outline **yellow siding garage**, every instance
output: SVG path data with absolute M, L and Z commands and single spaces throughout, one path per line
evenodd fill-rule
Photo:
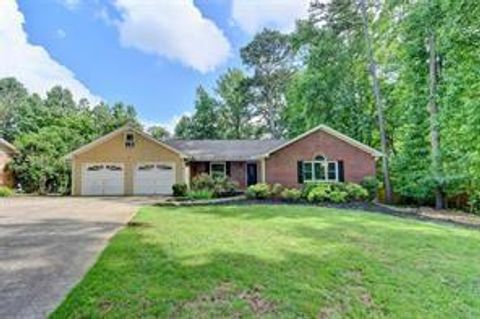
M 73 152 L 68 156 L 72 165 L 72 195 L 87 195 L 84 190 L 89 188 L 91 196 L 93 189 L 96 195 L 112 195 L 120 190 L 125 195 L 134 195 L 134 189 L 139 189 L 146 194 L 154 194 L 156 189 L 148 190 L 146 186 L 139 187 L 138 183 L 144 181 L 152 183 L 148 178 L 140 179 L 136 175 L 136 171 L 148 169 L 159 170 L 163 170 L 164 174 L 154 175 L 166 179 L 163 185 L 151 184 L 165 194 L 167 188 L 165 183 L 186 183 L 184 157 L 179 152 L 143 133 L 128 127 L 125 127 L 107 135 Z M 112 194 L 109 193 L 108 185 L 112 185 Z M 118 183 L 123 183 L 123 187 L 118 188 Z M 102 185 L 106 188 L 105 192 L 101 191 Z M 123 176 L 118 176 L 120 168 Z M 97 175 L 94 170 L 100 171 Z M 137 185 L 133 186 L 136 179 Z

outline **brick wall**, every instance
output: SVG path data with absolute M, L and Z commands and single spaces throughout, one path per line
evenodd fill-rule
M 376 172 L 376 163 L 374 157 L 362 150 L 349 144 L 338 138 L 320 130 L 307 136 L 300 140 L 272 154 L 266 161 L 266 183 L 278 183 L 290 187 L 299 187 L 297 173 L 297 161 L 303 161 L 312 160 L 318 155 L 323 155 L 329 160 L 340 161 L 344 161 L 344 171 L 345 181 L 360 183 L 365 176 L 374 176 Z

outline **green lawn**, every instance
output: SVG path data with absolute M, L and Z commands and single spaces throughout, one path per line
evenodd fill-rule
M 82 318 L 101 317 L 124 318 L 140 317 L 183 318 L 243 318 L 256 317 L 279 318 L 480 318 L 480 232 L 459 227 L 441 225 L 369 213 L 300 206 L 219 206 L 214 207 L 164 208 L 147 207 L 139 211 L 132 224 L 115 236 L 96 264 L 53 314 L 53 318 Z

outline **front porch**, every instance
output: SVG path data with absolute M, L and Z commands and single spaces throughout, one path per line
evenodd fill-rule
M 188 182 L 190 183 L 193 178 L 203 173 L 211 175 L 213 177 L 221 177 L 228 176 L 230 180 L 238 183 L 240 189 L 245 189 L 249 186 L 264 181 L 264 174 L 262 174 L 262 161 L 195 161 L 187 163 L 186 167 L 189 169 L 189 178 Z

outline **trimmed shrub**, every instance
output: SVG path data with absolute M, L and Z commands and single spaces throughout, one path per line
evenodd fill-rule
M 227 177 L 223 177 L 225 178 L 220 178 L 214 179 L 214 193 L 215 197 L 225 197 L 232 196 L 238 194 L 239 190 L 239 186 L 238 183 L 232 181 Z
M 325 183 L 321 184 L 318 184 L 312 189 L 308 192 L 307 199 L 310 202 L 322 202 L 327 201 L 330 199 L 329 195 L 332 189 L 330 184 Z
M 271 186 L 271 197 L 278 198 L 282 197 L 281 196 L 282 191 L 285 189 L 284 186 L 278 183 L 276 183 Z
M 302 192 L 299 190 L 294 188 L 290 189 L 286 188 L 281 193 L 281 198 L 286 201 L 293 202 L 295 202 L 301 199 L 302 195 Z
M 345 203 L 347 200 L 348 193 L 344 191 L 338 190 L 333 190 L 328 194 L 328 198 L 331 202 L 336 203 Z
M 9 197 L 14 195 L 14 191 L 10 188 L 3 186 L 1 186 L 0 189 L 0 197 Z
M 192 179 L 191 188 L 193 191 L 204 190 L 208 190 L 213 191 L 215 187 L 215 180 L 209 175 L 205 173 L 203 173 L 196 176 Z
M 173 196 L 178 197 L 185 197 L 188 191 L 187 186 L 185 183 L 177 183 L 172 186 Z
M 365 188 L 358 184 L 352 183 L 346 183 L 343 190 L 347 193 L 347 199 L 350 200 L 362 201 L 368 199 L 369 197 L 369 193 Z
M 192 200 L 193 200 L 212 199 L 214 196 L 214 192 L 210 190 L 204 189 L 202 190 L 194 190 L 190 191 L 187 193 L 187 197 Z
M 368 194 L 368 199 L 371 201 L 377 198 L 378 188 L 379 188 L 379 184 L 376 178 L 372 176 L 369 176 L 364 178 L 360 184 L 363 188 L 367 190 Z
M 247 188 L 246 194 L 247 198 L 252 199 L 266 199 L 270 197 L 271 193 L 271 186 L 265 183 L 260 183 L 258 184 L 252 185 Z
M 203 173 L 193 178 L 191 187 L 192 191 L 200 191 L 207 190 L 212 192 L 214 197 L 223 197 L 235 195 L 239 192 L 239 185 L 235 182 L 231 181 L 228 177 L 218 178 L 213 178 L 207 174 Z
M 302 192 L 302 198 L 307 199 L 308 199 L 308 196 L 311 191 L 321 183 L 306 183 L 303 185 Z

